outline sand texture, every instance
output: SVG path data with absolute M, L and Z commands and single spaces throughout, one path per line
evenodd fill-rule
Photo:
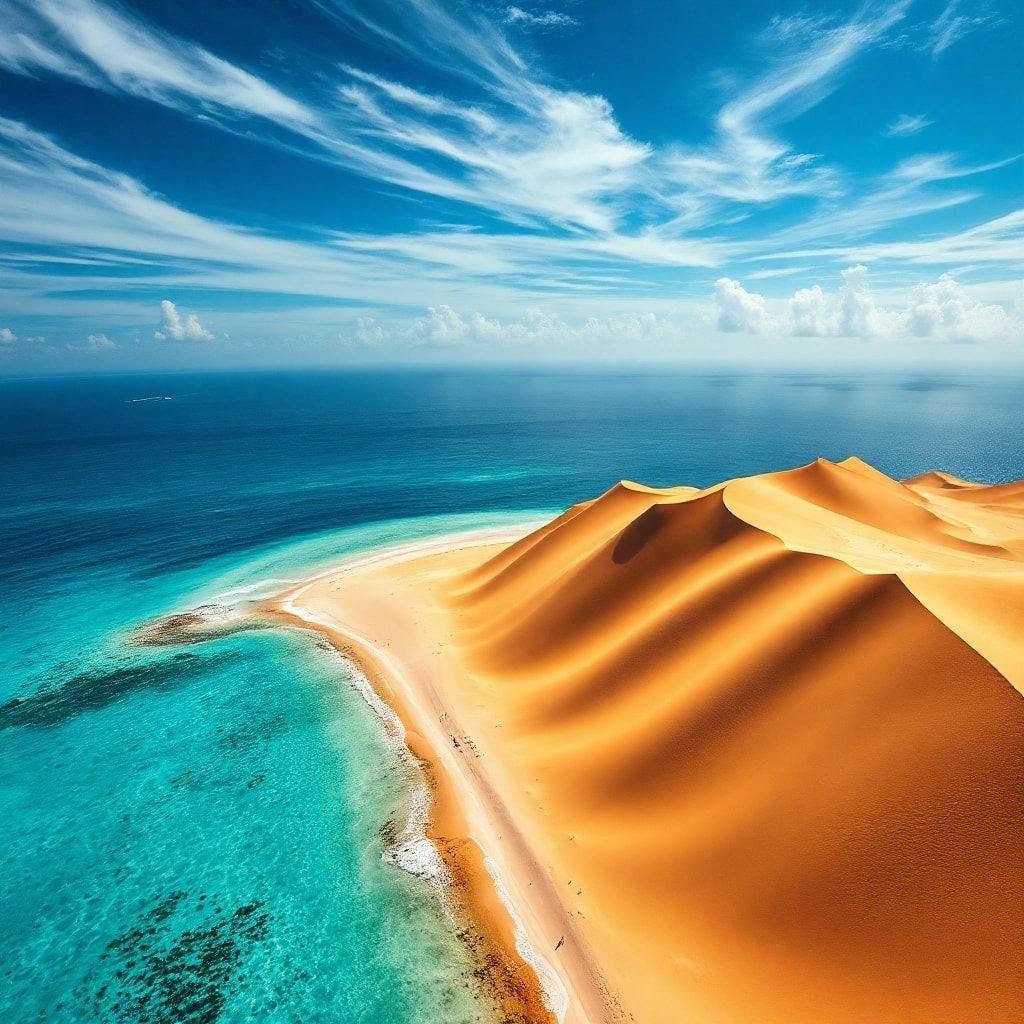
M 1024 483 L 982 486 L 936 472 L 898 483 L 855 458 L 697 488 L 653 489 L 625 481 L 514 543 L 491 543 L 359 566 L 323 576 L 288 597 L 289 610 L 374 662 L 436 771 L 449 778 L 461 834 L 440 839 L 474 843 L 492 862 L 529 942 L 525 957 L 547 975 L 548 1005 L 567 1021 L 633 1020 L 648 1024 L 1013 1024 L 1024 1017 Z

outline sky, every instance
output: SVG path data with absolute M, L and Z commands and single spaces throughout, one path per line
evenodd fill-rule
M 515 4 L 434 0 L 143 0 L 0 0 L 0 375 L 182 368 L 444 363 L 633 362 L 1024 364 L 1024 15 L 1015 1 L 954 0 L 812 5 L 696 0 L 520 0 Z

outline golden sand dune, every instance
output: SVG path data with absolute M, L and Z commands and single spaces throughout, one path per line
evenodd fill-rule
M 573 1020 L 629 1019 L 648 1024 L 1013 1024 L 1024 1013 L 1024 483 L 982 486 L 934 472 L 900 484 L 856 459 L 726 482 L 713 488 L 654 489 L 624 482 L 508 547 L 461 550 L 319 583 L 302 601 L 388 648 L 404 674 L 426 684 L 451 736 L 470 736 L 491 799 L 515 825 L 536 863 L 514 880 L 514 896 L 527 906 L 530 934 L 566 979 Z

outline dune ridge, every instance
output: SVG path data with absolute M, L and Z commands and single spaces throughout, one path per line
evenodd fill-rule
M 570 995 L 599 992 L 571 1019 L 760 1024 L 1011 1024 L 1024 1014 L 1024 483 L 980 485 L 935 471 L 900 483 L 856 458 L 724 482 L 711 488 L 651 488 L 625 481 L 512 544 L 434 555 L 328 584 L 304 597 L 403 656 L 408 676 L 430 681 L 451 741 L 471 737 L 475 764 L 560 895 L 549 908 L 527 875 L 512 882 L 517 906 L 535 906 L 532 937 L 566 973 Z M 559 934 L 570 934 L 573 947 L 551 953 Z

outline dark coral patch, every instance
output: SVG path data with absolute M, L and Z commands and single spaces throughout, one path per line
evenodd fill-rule
M 259 900 L 240 904 L 229 912 L 205 894 L 194 901 L 178 890 L 155 902 L 136 926 L 111 941 L 103 955 L 106 968 L 103 980 L 84 995 L 84 1005 L 95 1020 L 136 1024 L 215 1024 L 224 1009 L 246 954 L 253 945 L 267 939 L 270 917 Z

